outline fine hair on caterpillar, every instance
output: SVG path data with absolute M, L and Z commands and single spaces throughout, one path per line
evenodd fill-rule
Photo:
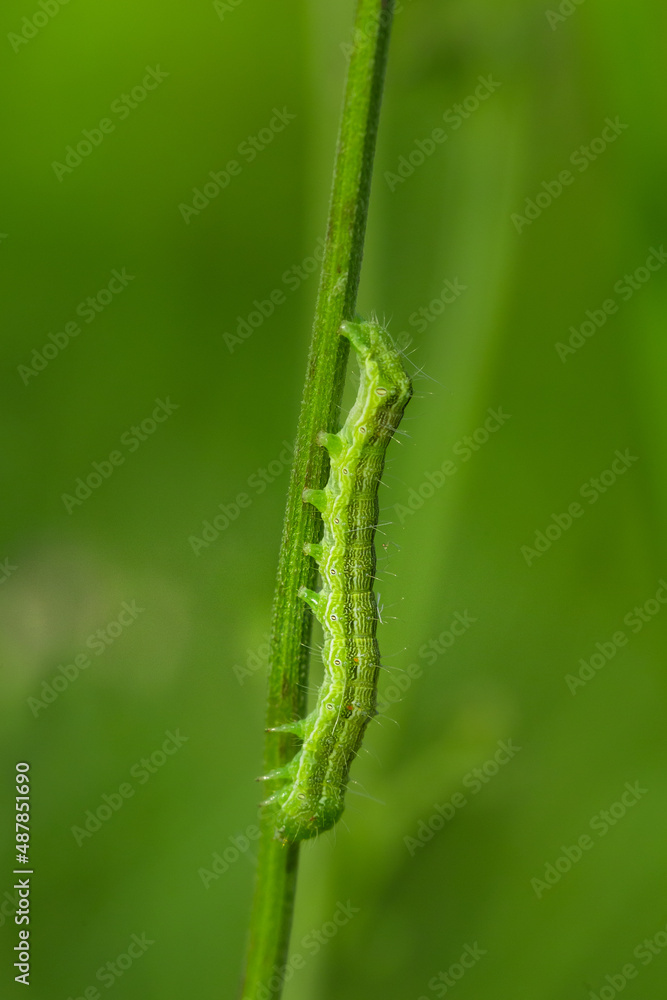
M 401 352 L 397 350 L 383 325 L 376 321 L 343 323 L 339 331 L 353 346 L 360 362 L 360 379 L 356 398 L 340 431 L 334 434 L 320 431 L 316 442 L 328 451 L 330 462 L 329 479 L 323 489 L 306 489 L 302 498 L 320 512 L 324 526 L 321 541 L 306 544 L 305 551 L 318 565 L 322 585 L 319 593 L 302 587 L 299 593 L 322 626 L 324 675 L 313 711 L 302 719 L 275 728 L 275 732 L 293 733 L 303 742 L 292 761 L 265 777 L 283 783 L 265 804 L 275 809 L 276 836 L 285 842 L 301 841 L 333 827 L 343 812 L 350 767 L 359 750 L 368 721 L 376 715 L 377 681 L 381 666 L 376 631 L 380 617 L 374 589 L 376 562 L 374 538 L 378 522 L 378 491 L 385 462 L 386 450 L 412 394 L 412 383 L 404 368 Z

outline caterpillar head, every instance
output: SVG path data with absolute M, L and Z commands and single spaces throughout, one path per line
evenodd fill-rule
M 367 322 L 342 322 L 339 332 L 346 337 L 357 351 L 372 392 L 389 408 L 397 407 L 402 411 L 412 395 L 412 383 L 404 368 L 401 356 L 384 326 L 375 320 Z

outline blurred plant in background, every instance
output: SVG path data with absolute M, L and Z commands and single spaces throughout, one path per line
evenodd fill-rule
M 659 994 L 667 913 L 659 867 L 666 818 L 662 582 L 667 568 L 664 375 L 665 135 L 661 126 L 665 13 L 658 5 L 453 2 L 402 0 L 396 13 L 371 202 L 359 313 L 384 315 L 423 377 L 383 480 L 382 647 L 389 670 L 379 693 L 387 708 L 368 735 L 342 825 L 304 850 L 287 997 L 439 997 L 549 1000 Z M 283 450 L 293 441 L 317 280 L 308 269 L 322 238 L 353 4 L 104 5 L 10 3 L 3 10 L 6 149 L 1 247 L 5 271 L 5 509 L 0 592 L 4 771 L 9 789 L 16 760 L 32 762 L 34 997 L 106 995 L 105 969 L 137 938 L 153 942 L 112 984 L 128 998 L 236 995 L 251 893 L 265 690 L 263 658 L 287 479 Z M 5 850 L 0 923 L 6 960 L 14 947 L 12 855 Z M 130 771 L 179 731 L 188 741 L 141 785 Z M 124 804 L 88 839 L 72 832 L 119 794 Z M 295 118 L 261 150 L 253 146 L 283 107 Z M 143 609 L 131 626 L 111 636 L 125 602 Z M 140 101 L 148 66 L 169 75 Z M 157 399 L 178 408 L 149 434 Z M 29 699 L 43 699 L 46 682 L 59 696 L 36 715 Z M 82 162 L 57 179 L 69 145 Z M 84 655 L 91 661 L 70 683 L 66 671 Z M 66 509 L 81 479 L 90 496 Z M 82 156 L 85 131 L 105 138 Z M 597 672 L 573 691 L 584 661 Z M 491 413 L 508 415 L 496 432 L 485 426 Z M 117 295 L 112 273 L 134 276 Z M 87 643 L 96 634 L 106 649 L 99 658 Z M 628 807 L 628 786 L 646 790 Z M 617 453 L 634 459 L 620 475 Z M 495 87 L 482 101 L 480 77 Z

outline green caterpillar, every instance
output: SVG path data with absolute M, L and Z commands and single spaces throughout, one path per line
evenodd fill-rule
M 386 449 L 412 394 L 412 386 L 399 354 L 385 329 L 377 322 L 344 322 L 339 330 L 357 351 L 362 371 L 358 394 L 342 429 L 337 434 L 319 433 L 317 441 L 330 455 L 330 475 L 324 490 L 304 490 L 304 500 L 314 505 L 321 514 L 325 529 L 320 543 L 306 545 L 305 552 L 316 560 L 323 585 L 319 593 L 301 587 L 300 593 L 324 628 L 324 677 L 314 710 L 305 718 L 276 729 L 297 735 L 304 742 L 291 763 L 266 777 L 286 782 L 267 802 L 277 805 L 277 837 L 285 842 L 304 840 L 332 827 L 342 815 L 350 766 L 359 749 L 366 726 L 376 712 L 376 694 L 380 657 L 376 634 L 378 616 L 373 584 L 376 565 L 374 537 L 378 516 L 378 489 L 384 465 Z

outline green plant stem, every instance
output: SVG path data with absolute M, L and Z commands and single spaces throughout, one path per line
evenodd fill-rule
M 347 360 L 348 342 L 337 333 L 342 320 L 354 318 L 369 200 L 373 160 L 393 10 L 393 0 L 358 0 L 337 151 L 322 269 L 281 545 L 273 613 L 267 719 L 269 728 L 305 715 L 308 669 L 308 649 L 311 618 L 304 601 L 297 596 L 300 586 L 315 587 L 316 568 L 313 560 L 303 554 L 304 543 L 315 539 L 320 529 L 320 516 L 302 498 L 304 487 L 323 487 L 326 477 L 326 454 L 315 444 L 318 431 L 336 429 Z M 262 815 L 258 865 L 243 994 L 244 1000 L 278 998 L 282 991 L 281 972 L 286 960 L 295 896 L 299 846 L 276 841 L 272 810 L 266 807 Z M 265 751 L 265 773 L 287 764 L 297 749 L 293 737 L 267 732 Z

